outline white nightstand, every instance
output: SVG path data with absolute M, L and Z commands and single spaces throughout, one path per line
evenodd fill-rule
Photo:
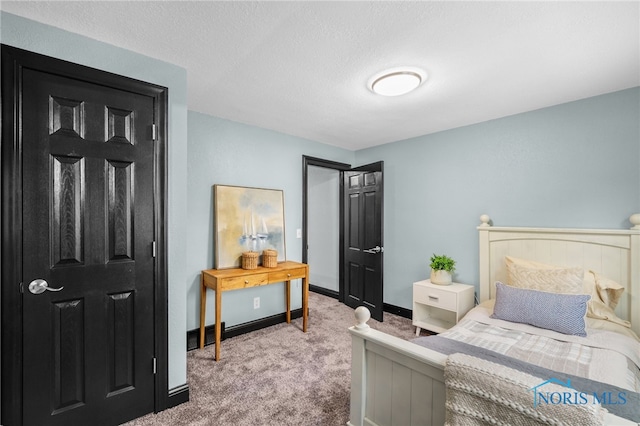
M 470 285 L 455 283 L 448 285 L 436 285 L 431 283 L 429 279 L 413 283 L 413 325 L 416 326 L 416 336 L 419 336 L 421 328 L 427 329 L 439 333 L 443 332 L 455 325 L 470 309 L 474 307 L 474 287 Z

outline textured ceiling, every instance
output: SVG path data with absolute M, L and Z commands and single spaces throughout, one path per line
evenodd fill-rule
M 640 85 L 640 2 L 219 2 L 165 1 L 125 2 L 95 1 L 73 2 L 1 1 L 0 9 L 187 68 L 188 109 L 354 150 L 480 122 Z M 428 73 L 428 80 L 415 92 L 394 98 L 376 96 L 367 89 L 367 81 L 381 70 L 400 66 L 420 67 Z

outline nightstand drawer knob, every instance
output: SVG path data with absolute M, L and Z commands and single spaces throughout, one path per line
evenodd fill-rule
M 430 295 L 428 296 L 429 300 L 436 301 L 440 300 L 439 299 L 439 297 L 437 296 Z
M 245 280 L 245 284 L 249 284 L 249 280 Z

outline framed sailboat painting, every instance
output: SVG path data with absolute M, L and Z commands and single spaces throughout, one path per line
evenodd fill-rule
M 279 262 L 286 260 L 284 217 L 284 195 L 282 190 L 220 185 L 214 185 L 214 202 L 215 268 L 219 269 L 240 267 L 242 252 L 253 251 L 260 253 L 266 249 L 273 249 L 277 250 Z

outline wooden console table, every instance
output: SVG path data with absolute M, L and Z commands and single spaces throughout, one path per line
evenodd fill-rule
M 201 276 L 200 334 L 200 348 L 204 347 L 206 301 L 206 288 L 215 290 L 215 360 L 220 360 L 221 308 L 221 298 L 222 292 L 283 282 L 285 283 L 286 309 L 286 321 L 290 324 L 290 280 L 302 278 L 302 302 L 303 332 L 307 332 L 308 288 L 309 268 L 307 264 L 290 261 L 280 262 L 275 268 L 259 267 L 255 269 L 247 270 L 238 268 L 230 269 L 215 269 L 203 270 Z

